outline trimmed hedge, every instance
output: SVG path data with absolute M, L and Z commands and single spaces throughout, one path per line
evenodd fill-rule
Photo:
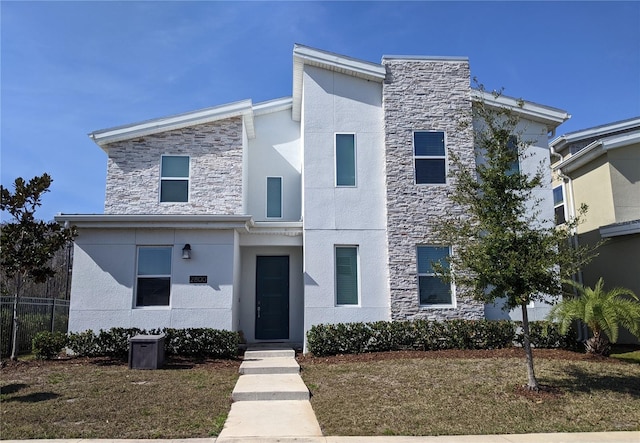
M 522 335 L 520 323 L 503 320 L 498 321 L 486 320 L 463 320 L 433 321 L 419 319 L 410 321 L 388 321 L 329 324 L 314 325 L 307 333 L 307 339 L 309 350 L 313 355 L 320 356 L 406 350 L 478 349 L 495 349 L 509 347 L 516 343 L 522 343 Z M 556 348 L 575 349 L 579 344 L 575 338 L 575 333 L 570 331 L 567 335 L 560 334 L 556 324 L 548 322 L 530 322 L 530 335 L 532 346 L 540 348 Z
M 129 339 L 135 335 L 144 334 L 155 335 L 165 333 L 165 354 L 220 358 L 235 358 L 238 352 L 239 336 L 238 332 L 205 328 L 198 328 L 178 329 L 168 328 L 148 330 L 133 328 L 112 328 L 108 330 L 100 330 L 98 335 L 91 330 L 78 333 L 68 333 L 67 347 L 74 355 L 90 357 L 104 356 L 124 359 L 128 357 Z
M 515 338 L 515 325 L 508 321 L 468 320 L 452 320 L 440 322 L 419 319 L 411 321 L 382 321 L 366 323 L 348 323 L 315 325 L 306 333 L 310 353 L 319 356 L 342 354 L 391 351 L 412 349 L 417 350 L 462 349 L 493 349 L 511 346 Z
M 51 359 L 59 355 L 65 347 L 67 343 L 67 336 L 61 332 L 55 332 L 43 331 L 36 334 L 32 341 L 32 351 L 37 359 Z

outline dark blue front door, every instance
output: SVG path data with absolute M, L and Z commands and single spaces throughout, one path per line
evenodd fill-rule
M 255 338 L 263 340 L 289 339 L 289 256 L 258 256 L 256 264 L 256 304 L 255 327 Z

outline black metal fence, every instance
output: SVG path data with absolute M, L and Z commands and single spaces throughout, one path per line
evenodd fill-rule
M 17 316 L 19 323 L 17 339 L 17 353 L 27 353 L 31 351 L 31 341 L 38 332 L 45 331 L 54 331 L 67 332 L 70 300 L 50 298 L 20 297 L 17 310 Z M 0 301 L 0 326 L 1 332 L 0 353 L 3 357 L 11 355 L 11 339 L 13 331 L 13 309 L 15 298 L 11 296 L 1 296 Z

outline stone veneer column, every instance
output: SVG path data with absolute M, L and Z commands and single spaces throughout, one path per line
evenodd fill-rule
M 478 319 L 484 317 L 484 305 L 462 295 L 460 290 L 456 290 L 457 308 L 441 308 L 421 307 L 419 301 L 416 256 L 416 245 L 440 244 L 433 230 L 443 215 L 459 211 L 449 197 L 451 190 L 451 179 L 447 178 L 447 185 L 416 185 L 414 179 L 413 130 L 427 130 L 442 131 L 446 133 L 446 149 L 448 153 L 455 152 L 467 166 L 475 168 L 471 119 L 470 73 L 468 59 L 409 58 L 390 58 L 382 59 L 387 71 L 387 77 L 383 86 L 383 104 L 385 127 L 387 207 L 387 230 L 391 303 L 391 316 L 393 320 L 420 318 L 439 320 L 454 318 Z M 448 171 L 453 166 L 448 162 Z
M 241 116 L 218 121 L 164 132 L 111 144 L 107 146 L 108 157 L 108 167 L 106 185 L 105 214 L 198 214 L 227 215 L 242 214 L 243 123 Z M 189 203 L 159 203 L 160 163 L 162 154 L 171 155 L 190 155 Z

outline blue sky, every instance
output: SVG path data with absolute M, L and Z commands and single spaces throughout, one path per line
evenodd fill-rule
M 132 2 L 18 2 L 0 1 L 1 101 L 1 183 L 9 188 L 18 175 L 26 179 L 48 172 L 55 180 L 36 216 L 49 221 L 56 213 L 103 213 L 107 155 L 86 136 L 92 131 L 251 98 L 255 102 L 292 95 L 292 45 L 298 43 L 378 63 L 383 55 L 448 55 L 469 57 L 472 74 L 489 89 L 504 88 L 506 94 L 566 110 L 574 117 L 559 128 L 559 134 L 640 115 L 640 2 L 176 2 L 154 1 Z

